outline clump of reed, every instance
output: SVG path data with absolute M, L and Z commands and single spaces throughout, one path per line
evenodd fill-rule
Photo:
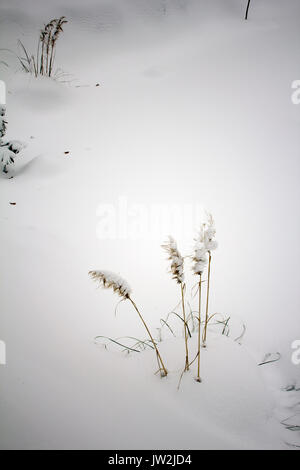
M 185 358 L 185 367 L 183 372 L 188 371 L 193 362 L 197 359 L 197 372 L 196 381 L 201 383 L 200 368 L 201 342 L 201 315 L 203 274 L 208 264 L 205 316 L 202 338 L 202 347 L 206 347 L 207 331 L 207 326 L 213 315 L 209 317 L 209 305 L 210 285 L 211 269 L 212 251 L 217 248 L 217 243 L 215 239 L 216 230 L 213 218 L 211 214 L 207 214 L 207 218 L 206 222 L 202 224 L 196 239 L 195 238 L 194 252 L 191 257 L 193 262 L 192 270 L 195 275 L 199 276 L 198 283 L 198 335 L 197 354 L 193 360 L 189 363 L 188 334 L 189 330 L 188 323 L 185 312 L 184 299 L 184 293 L 185 289 L 183 268 L 184 264 L 184 260 L 177 248 L 177 244 L 173 238 L 169 236 L 169 241 L 162 246 L 167 252 L 171 261 L 171 272 L 175 281 L 181 285 L 181 298 L 183 314 L 184 329 L 186 353 Z
M 136 304 L 131 297 L 131 289 L 127 281 L 120 276 L 110 271 L 102 270 L 103 271 L 96 270 L 98 271 L 90 271 L 89 274 L 93 280 L 99 282 L 102 287 L 107 288 L 112 288 L 114 292 L 118 294 L 123 300 L 129 300 L 133 306 L 140 318 L 150 338 L 152 344 L 155 350 L 161 376 L 163 377 L 167 376 L 168 372 L 165 366 L 160 353 L 158 349 L 157 345 L 148 327 Z
M 173 237 L 169 236 L 168 240 L 161 247 L 167 252 L 170 263 L 170 272 L 173 278 L 180 287 L 181 297 L 180 303 L 182 311 L 182 316 L 175 311 L 169 312 L 182 320 L 184 327 L 185 355 L 185 365 L 180 380 L 181 380 L 183 373 L 190 370 L 190 366 L 197 360 L 197 372 L 196 381 L 201 383 L 200 366 L 201 340 L 201 326 L 203 323 L 202 343 L 202 347 L 206 347 L 207 331 L 207 327 L 210 320 L 218 314 L 209 315 L 210 278 L 211 274 L 212 252 L 217 248 L 215 223 L 211 214 L 207 214 L 207 221 L 201 225 L 194 244 L 193 253 L 190 257 L 192 260 L 192 271 L 194 275 L 198 276 L 197 287 L 198 285 L 198 305 L 197 316 L 194 315 L 189 303 L 190 313 L 186 316 L 185 297 L 186 285 L 185 285 L 184 262 L 184 258 L 181 254 Z M 151 340 L 143 341 L 133 338 L 138 341 L 131 347 L 125 345 L 117 340 L 101 336 L 96 338 L 104 338 L 122 347 L 129 352 L 132 351 L 139 352 L 140 348 L 145 349 L 146 345 L 151 347 L 155 350 L 161 376 L 166 376 L 168 372 L 164 364 L 157 346 L 157 342 L 154 339 L 137 306 L 131 296 L 131 288 L 125 280 L 116 274 L 109 271 L 90 271 L 89 274 L 93 280 L 98 281 L 103 288 L 110 288 L 124 300 L 129 300 L 138 314 Z M 188 322 L 192 321 L 192 332 L 195 330 L 194 325 L 194 319 L 198 324 L 198 330 L 197 353 L 193 360 L 189 362 L 189 356 L 188 337 L 192 336 Z M 201 321 L 202 303 L 202 285 L 204 281 L 203 277 L 207 268 L 205 319 Z M 223 329 L 222 334 L 229 336 L 229 318 L 216 322 L 223 325 Z M 172 329 L 167 321 L 170 314 L 165 320 L 161 319 L 162 327 L 167 327 L 173 336 L 175 336 Z M 236 340 L 239 340 L 243 336 L 243 332 Z
M 17 56 L 20 63 L 24 71 L 32 74 L 36 77 L 40 75 L 49 77 L 53 76 L 57 41 L 60 35 L 63 31 L 63 26 L 68 22 L 64 16 L 53 19 L 46 24 L 40 32 L 36 54 L 29 53 L 23 43 L 19 39 L 19 44 L 23 52 L 24 56 Z

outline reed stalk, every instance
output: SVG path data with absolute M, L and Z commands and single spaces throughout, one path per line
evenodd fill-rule
M 185 370 L 189 371 L 189 362 L 188 343 L 188 338 L 187 327 L 185 310 L 184 293 L 184 286 L 182 282 L 181 285 L 181 298 L 183 314 L 184 326 L 184 330 L 185 346 L 185 350 L 186 354 L 185 359 Z
M 186 320 L 185 308 L 184 299 L 184 270 L 184 260 L 177 247 L 177 243 L 170 235 L 168 241 L 161 246 L 168 254 L 168 258 L 171 262 L 170 271 L 174 280 L 180 285 L 181 291 L 181 300 L 183 315 L 184 328 L 185 348 L 185 366 L 184 371 L 189 370 L 188 347 L 188 334 L 187 332 L 188 328 Z
M 209 300 L 210 288 L 210 282 L 211 262 L 211 252 L 209 251 L 208 269 L 207 286 L 206 306 L 205 319 L 204 329 L 203 336 L 203 347 L 206 347 L 207 330 L 208 320 Z
M 201 295 L 202 279 L 202 275 L 201 273 L 199 277 L 198 294 L 198 298 L 199 302 L 198 309 L 198 349 L 197 354 L 198 352 L 197 370 L 197 376 L 196 380 L 197 382 L 201 382 L 200 371 L 200 361 L 201 341 Z

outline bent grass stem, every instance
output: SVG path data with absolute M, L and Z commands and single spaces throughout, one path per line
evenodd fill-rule
M 131 298 L 132 297 L 128 297 L 134 308 L 138 314 L 148 333 L 152 343 L 155 349 L 157 357 L 159 363 L 159 367 L 161 364 L 162 370 L 161 376 L 167 376 L 168 372 L 164 364 L 158 349 L 156 343 L 153 338 L 151 333 L 141 314 L 138 308 L 135 303 Z

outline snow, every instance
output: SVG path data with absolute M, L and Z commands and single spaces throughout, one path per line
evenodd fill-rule
M 219 337 L 212 339 L 208 348 L 203 353 L 202 384 L 194 381 L 195 371 L 185 373 L 178 392 L 178 382 L 183 366 L 184 343 L 180 338 L 161 342 L 160 350 L 169 367 L 168 377 L 163 379 L 153 375 L 156 365 L 154 352 L 149 351 L 129 357 L 95 348 L 89 348 L 83 344 L 77 344 L 77 354 L 80 359 L 77 364 L 70 351 L 65 351 L 63 359 L 50 351 L 51 361 L 47 367 L 33 355 L 17 362 L 22 371 L 14 378 L 14 386 L 8 395 L 9 384 L 4 379 L 5 406 L 1 413 L 8 425 L 2 440 L 2 446 L 11 448 L 16 444 L 12 437 L 17 436 L 18 445 L 27 448 L 39 447 L 46 448 L 84 448 L 131 449 L 142 448 L 219 449 L 283 448 L 278 422 L 270 420 L 265 411 L 270 408 L 270 398 L 263 385 L 255 362 L 241 347 L 227 338 Z M 195 341 L 191 349 L 195 351 Z
M 297 215 L 299 196 L 299 107 L 291 102 L 292 82 L 299 78 L 298 56 L 300 7 L 298 0 L 251 2 L 248 22 L 243 21 L 245 2 L 238 0 L 192 0 L 168 2 L 165 13 L 159 0 L 68 1 L 2 0 L 0 10 L 0 46 L 18 52 L 18 38 L 34 52 L 39 28 L 51 18 L 65 15 L 69 21 L 57 44 L 56 65 L 62 69 L 54 80 L 22 74 L 14 54 L 1 51 L 0 76 L 7 84 L 6 117 L 8 124 L 6 138 L 28 144 L 18 155 L 9 177 L 0 178 L 1 296 L 0 340 L 6 342 L 7 366 L 0 365 L 0 448 L 139 448 L 202 449 L 289 448 L 287 444 L 299 445 L 299 433 L 286 430 L 280 422 L 286 419 L 298 420 L 300 367 L 291 363 L 291 343 L 299 337 L 299 221 Z M 179 298 L 178 285 L 168 276 L 165 255 L 160 246 L 167 235 L 173 235 L 183 256 L 193 254 L 193 241 L 200 225 L 183 223 L 155 237 L 143 229 L 155 204 L 177 209 L 196 205 L 212 212 L 217 228 L 218 248 L 212 258 L 210 311 L 230 316 L 233 323 L 229 339 L 216 331 L 208 331 L 207 349 L 202 350 L 202 384 L 195 382 L 195 363 L 176 390 L 184 362 L 184 341 L 178 324 L 178 336 L 158 343 L 170 374 L 164 379 L 154 375 L 156 364 L 152 349 L 125 357 L 121 353 L 95 346 L 93 338 L 98 335 L 146 338 L 146 332 L 129 302 L 121 302 L 115 318 L 114 309 L 120 298 L 96 288 L 87 273 L 100 267 L 122 274 L 132 287 L 134 297 L 153 333 Z M 121 197 L 129 203 L 129 236 L 101 239 L 98 228 L 100 208 L 110 203 L 117 207 Z M 279 362 L 257 366 L 266 353 L 281 352 Z M 187 300 L 196 279 L 186 261 Z M 242 323 L 247 327 L 241 346 L 234 339 L 240 334 Z M 189 342 L 195 355 L 197 333 Z M 138 213 L 144 217 L 140 227 Z M 284 390 L 293 383 L 296 389 Z

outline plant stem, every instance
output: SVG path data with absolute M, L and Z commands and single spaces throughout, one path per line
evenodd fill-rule
M 182 305 L 184 324 L 185 345 L 186 352 L 185 365 L 185 370 L 189 370 L 188 347 L 188 345 L 187 340 L 188 342 L 187 333 L 187 328 L 185 311 L 184 298 L 184 290 L 182 282 L 181 284 L 181 289 Z
M 159 359 L 161 366 L 163 370 L 163 376 L 167 376 L 168 373 L 166 367 L 165 367 L 160 354 L 159 352 L 156 344 L 148 327 L 143 318 L 134 301 L 129 297 L 128 298 L 137 312 L 145 327 L 148 333 L 152 343 L 155 349 L 157 356 L 158 360 Z
M 41 60 L 40 67 L 40 74 L 43 75 L 44 73 L 44 39 L 42 42 Z
M 36 61 L 36 77 L 38 76 L 39 70 L 39 55 L 40 45 L 40 41 L 39 39 L 37 48 Z
M 49 29 L 48 36 L 46 52 L 46 75 L 48 75 L 49 71 L 49 58 L 50 48 L 52 33 L 52 29 L 53 28 Z
M 200 273 L 199 288 L 199 308 L 198 327 L 198 361 L 197 380 L 199 382 L 201 382 L 200 373 L 200 355 L 201 343 L 200 345 L 201 337 L 201 286 L 202 282 L 201 278 L 202 276 Z
M 52 48 L 51 49 L 50 63 L 49 68 L 49 77 L 50 77 L 52 73 L 52 69 L 54 58 L 55 45 L 56 41 L 54 40 L 52 40 L 51 43 Z
M 51 77 L 52 69 L 53 52 L 53 44 L 52 46 L 50 58 L 49 69 L 49 77 Z
M 248 0 L 246 11 L 245 16 L 245 20 L 249 19 L 248 18 L 248 13 L 250 4 L 250 0 Z
M 204 329 L 203 342 L 203 346 L 206 347 L 206 337 L 207 333 L 208 315 L 209 300 L 210 282 L 210 277 L 211 259 L 211 253 L 209 250 L 209 255 L 208 272 L 207 289 L 206 308 L 205 322 Z

